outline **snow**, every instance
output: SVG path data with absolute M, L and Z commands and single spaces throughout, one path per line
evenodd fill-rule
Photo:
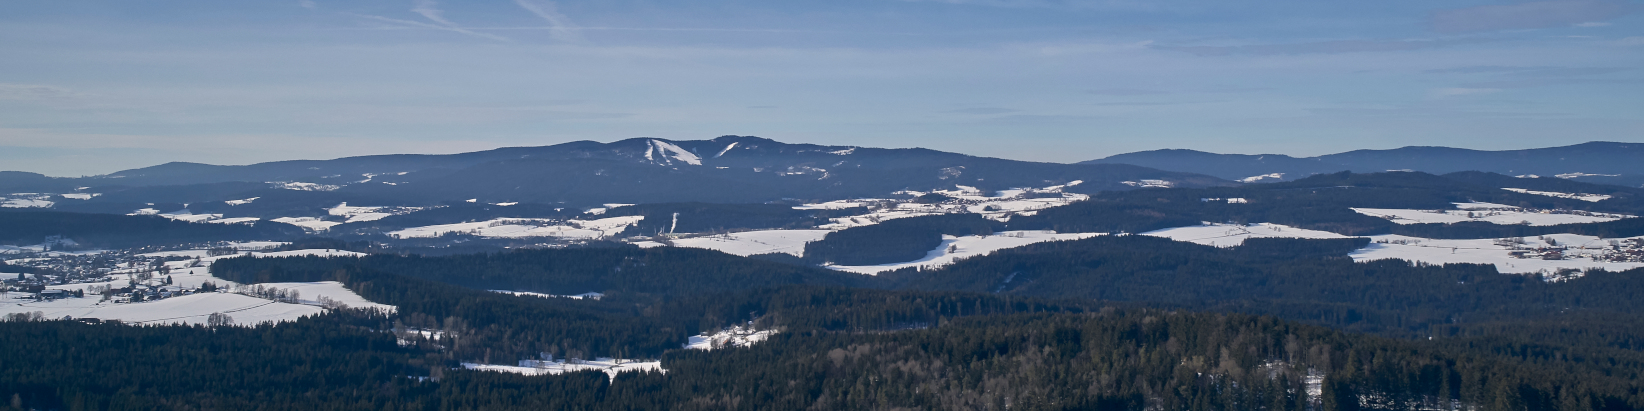
M 190 210 L 182 210 L 158 214 L 162 217 L 178 221 L 193 222 L 201 222 L 219 218 L 221 218 L 223 214 L 193 214 Z
M 1238 181 L 1246 183 L 1253 183 L 1261 181 L 1270 179 L 1275 180 L 1279 180 L 1283 178 L 1284 173 L 1269 173 L 1271 174 L 1266 174 L 1248 177 L 1237 180 Z
M 507 207 L 507 206 L 511 206 L 519 204 L 518 202 L 504 202 L 500 203 L 493 203 L 492 205 Z
M 580 239 L 595 239 L 615 236 L 643 219 L 643 216 L 623 216 L 592 220 L 568 220 L 557 222 L 551 219 L 511 218 L 502 218 L 477 222 L 461 223 L 416 227 L 386 233 L 394 238 L 430 238 L 452 233 L 498 238 L 548 237 Z
M 1304 229 L 1276 224 L 1264 223 L 1244 225 L 1234 224 L 1222 224 L 1206 222 L 1198 226 L 1170 228 L 1141 233 L 1143 235 L 1169 238 L 1174 240 L 1219 247 L 1232 247 L 1240 245 L 1248 238 L 1303 238 L 1316 239 L 1349 238 L 1342 235 L 1330 232 Z
M 1572 173 L 1568 173 L 1556 174 L 1554 177 L 1562 179 L 1571 179 L 1581 177 L 1601 176 L 1612 177 L 1616 177 L 1620 174 L 1598 174 L 1578 172 L 1574 172 Z
M 341 186 L 331 185 L 326 185 L 314 183 L 300 182 L 271 182 L 268 184 L 274 184 L 279 188 L 300 191 L 333 191 L 339 189 Z
M 224 218 L 207 221 L 208 223 L 223 224 L 236 224 L 249 223 L 262 220 L 260 218 L 252 217 L 239 217 L 235 218 Z
M 12 198 L 0 197 L 3 202 L 0 202 L 0 208 L 51 208 L 56 203 L 48 200 L 49 196 L 33 195 L 34 196 L 19 198 L 14 197 Z M 19 194 L 12 194 L 15 196 Z
M 502 290 L 488 290 L 492 292 L 507 294 L 518 296 L 528 296 L 544 298 L 565 298 L 582 300 L 587 299 L 598 300 L 604 297 L 604 293 L 594 292 L 590 292 L 572 295 L 560 295 L 522 291 Z
M 1433 264 L 1463 263 L 1494 264 L 1498 272 L 1523 274 L 1545 272 L 1556 272 L 1561 269 L 1578 269 L 1599 268 L 1615 271 L 1644 267 L 1644 262 L 1618 262 L 1596 261 L 1589 256 L 1602 252 L 1611 239 L 1571 234 L 1557 234 L 1542 237 L 1551 239 L 1561 246 L 1568 247 L 1564 253 L 1570 259 L 1546 260 L 1535 258 L 1516 258 L 1510 255 L 1513 245 L 1504 245 L 1493 239 L 1454 240 L 1421 238 L 1396 235 L 1371 236 L 1372 244 L 1349 254 L 1356 261 L 1395 259 Z M 1517 245 L 1520 249 L 1532 249 L 1550 246 L 1540 237 L 1524 237 L 1525 244 Z
M 1545 210 L 1541 211 L 1529 211 L 1515 207 L 1483 207 L 1484 203 L 1457 203 L 1469 208 L 1458 210 L 1431 210 L 1352 208 L 1353 211 L 1366 215 L 1384 218 L 1398 224 L 1426 224 L 1430 223 L 1447 224 L 1469 221 L 1479 221 L 1506 225 L 1527 223 L 1532 226 L 1545 226 L 1565 224 L 1601 222 L 1613 221 L 1634 216 L 1616 214 Z
M 325 231 L 334 226 L 341 224 L 343 222 L 326 221 L 313 217 L 283 217 L 272 219 L 271 221 L 299 226 L 312 231 Z
M 1538 195 L 1578 200 L 1592 202 L 1597 202 L 1611 198 L 1609 195 L 1591 194 L 1577 194 L 1556 192 L 1540 191 L 1535 191 L 1517 188 L 1503 188 L 1503 190 L 1526 194 Z
M 777 332 L 773 330 L 754 331 L 751 327 L 735 326 L 712 334 L 703 334 L 688 337 L 688 342 L 682 347 L 688 349 L 711 350 L 717 348 L 740 347 L 746 347 L 758 342 L 768 339 L 770 335 Z
M 224 202 L 227 204 L 233 206 L 249 204 L 260 198 L 261 197 L 252 197 L 247 199 L 237 200 L 230 200 Z
M 1169 188 L 1173 186 L 1173 183 L 1165 180 L 1144 179 L 1139 181 L 1123 181 L 1120 183 L 1130 186 L 1148 188 Z
M 277 302 L 260 298 L 228 293 L 207 293 L 179 296 L 150 302 L 122 303 L 102 302 L 100 297 L 68 298 L 35 303 L 27 293 L 7 292 L 0 299 L 0 313 L 17 313 L 40 312 L 48 319 L 59 319 L 65 316 L 76 318 L 94 318 L 140 324 L 204 324 L 211 313 L 222 313 L 231 316 L 235 325 L 251 325 L 266 321 L 279 322 L 295 320 L 303 316 L 320 314 L 325 310 L 318 306 Z
M 736 146 L 740 142 L 732 142 L 714 156 L 715 159 L 721 157 Z
M 829 154 L 840 155 L 848 155 L 853 154 L 857 147 L 851 147 L 843 150 L 830 151 Z
M 1453 203 L 1457 209 L 1466 210 L 1482 210 L 1497 209 L 1518 209 L 1518 207 L 1493 203 L 1475 202 L 1469 202 L 1465 203 Z
M 740 256 L 774 253 L 784 253 L 802 257 L 806 243 L 820 240 L 832 230 L 760 230 L 721 234 L 709 236 L 677 239 L 672 240 L 673 246 L 710 249 Z
M 393 215 L 392 213 L 380 212 L 384 207 L 349 207 L 345 201 L 336 206 L 328 209 L 328 214 L 334 216 L 345 216 L 347 223 L 370 221 L 375 221 Z
M 985 236 L 970 236 L 958 237 L 945 235 L 940 245 L 926 254 L 923 258 L 907 262 L 866 266 L 845 266 L 828 264 L 823 267 L 836 270 L 871 275 L 904 268 L 915 267 L 933 268 L 945 266 L 966 258 L 988 255 L 998 250 L 1051 241 L 1077 240 L 1103 235 L 1103 233 L 1076 233 L 1060 234 L 1053 231 L 1007 231 Z
M 68 194 L 61 194 L 61 196 L 67 199 L 85 200 L 89 200 L 94 197 L 101 195 L 97 193 L 70 193 Z
M 642 248 L 647 248 L 662 247 L 667 245 L 665 244 L 654 241 L 633 241 L 628 243 Z
M 665 141 L 652 139 L 654 140 L 648 140 L 648 148 L 645 155 L 647 160 L 658 161 L 664 161 L 671 164 L 674 159 L 691 165 L 701 165 L 701 159 L 694 154 L 676 145 Z
M 838 200 L 821 203 L 807 204 L 793 207 L 793 209 L 802 210 L 823 209 L 827 210 L 844 209 L 858 207 L 862 207 L 877 202 L 890 201 L 879 199 L 859 199 L 857 200 Z
M 661 366 L 660 361 L 641 362 L 632 360 L 623 360 L 608 358 L 597 358 L 591 361 L 576 360 L 575 362 L 556 361 L 522 360 L 521 364 L 529 364 L 529 366 L 512 366 L 469 363 L 461 363 L 464 368 L 472 370 L 513 373 L 530 376 L 550 375 L 587 370 L 597 370 L 605 372 L 613 379 L 620 372 L 651 371 L 666 372 Z

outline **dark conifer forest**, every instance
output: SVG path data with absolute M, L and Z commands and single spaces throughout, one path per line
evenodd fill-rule
M 1000 222 L 969 213 L 903 218 L 837 231 L 807 245 L 804 254 L 742 257 L 709 250 L 593 242 L 579 247 L 473 252 L 420 253 L 354 237 L 296 237 L 281 250 L 334 249 L 370 253 L 359 257 L 227 257 L 210 265 L 211 276 L 239 283 L 336 281 L 368 300 L 397 307 L 391 312 L 341 308 L 292 322 L 251 326 L 141 326 L 8 316 L 0 332 L 0 409 L 82 410 L 219 409 L 313 410 L 644 409 L 811 409 L 1518 410 L 1626 410 L 1644 408 L 1644 273 L 1644 269 L 1616 272 L 1592 269 L 1564 282 L 1498 272 L 1492 265 L 1435 265 L 1393 260 L 1355 262 L 1348 254 L 1369 244 L 1367 237 L 1315 240 L 1252 237 L 1236 247 L 1219 248 L 1132 233 L 1210 221 L 1273 222 L 1356 235 L 1395 233 L 1434 238 L 1497 238 L 1558 232 L 1616 236 L 1644 234 L 1636 220 L 1552 226 L 1469 223 L 1401 225 L 1351 212 L 1345 206 L 1425 208 L 1463 201 L 1487 201 L 1536 208 L 1584 207 L 1586 211 L 1639 213 L 1627 191 L 1611 203 L 1568 204 L 1562 199 L 1477 188 L 1484 175 L 1373 174 L 1336 174 L 1262 186 L 1105 192 L 1089 200 Z M 880 264 L 918 259 L 944 238 L 1023 229 L 1110 232 L 1104 236 L 1011 248 L 937 268 L 910 268 L 869 276 L 824 269 L 817 264 Z M 612 208 L 610 215 L 681 216 L 694 230 L 811 227 L 831 214 L 765 205 L 734 206 L 690 203 Z M 659 362 L 664 372 L 581 372 L 536 376 L 469 370 L 465 364 L 511 365 L 546 355 L 562 359 L 616 358 Z M 709 350 L 683 349 L 692 337 L 729 329 L 775 331 L 764 341 Z M 118 218 L 138 231 L 165 222 Z M 1201 201 L 1236 197 L 1248 203 Z

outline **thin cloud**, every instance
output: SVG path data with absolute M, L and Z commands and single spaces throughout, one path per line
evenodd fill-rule
M 972 108 L 968 108 L 944 111 L 947 113 L 962 114 L 983 115 L 991 115 L 1011 113 L 1017 112 L 1019 110 L 1005 108 L 991 107 L 976 107 Z
M 297 4 L 301 7 L 312 10 L 317 8 L 317 4 L 311 0 L 298 0 Z
M 1166 93 L 1162 91 L 1141 89 L 1117 88 L 1111 88 L 1107 89 L 1089 90 L 1085 93 L 1097 95 L 1120 96 L 1157 95 Z
M 1477 88 L 1452 87 L 1448 88 L 1441 88 L 1433 90 L 1429 95 L 1439 98 L 1463 96 L 1495 93 L 1501 91 L 1501 89 L 1495 88 Z
M 1300 43 L 1247 45 L 1241 46 L 1154 46 L 1158 49 L 1183 52 L 1201 56 L 1259 55 L 1328 54 L 1337 53 L 1405 51 L 1445 47 L 1488 42 L 1494 40 L 1475 38 L 1457 38 L 1453 39 L 1423 40 L 1346 40 Z
M 1638 11 L 1640 7 L 1624 0 L 1556 0 L 1504 5 L 1489 5 L 1438 11 L 1431 16 L 1430 23 L 1433 30 L 1442 33 L 1462 33 L 1546 28 L 1598 23 Z
M 76 97 L 80 94 L 70 90 L 52 86 L 42 85 L 16 84 L 10 84 L 0 83 L 0 100 L 39 100 L 62 99 Z
M 437 3 L 431 0 L 416 0 L 411 11 L 420 15 L 434 23 L 429 23 L 371 15 L 355 15 L 361 17 L 401 25 L 447 31 L 499 41 L 511 41 L 508 38 L 491 34 L 478 32 L 461 27 L 443 16 L 443 10 L 437 8 Z
M 566 16 L 558 11 L 554 3 L 546 0 L 539 2 L 534 2 L 530 0 L 513 0 L 516 4 L 550 23 L 550 38 L 558 41 L 571 42 L 582 40 L 578 27 Z
M 1541 66 L 1467 66 L 1454 68 L 1426 70 L 1422 73 L 1435 74 L 1499 74 L 1532 77 L 1577 77 L 1609 74 L 1633 70 L 1631 68 L 1617 67 L 1563 67 Z

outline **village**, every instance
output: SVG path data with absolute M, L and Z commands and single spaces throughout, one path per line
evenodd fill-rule
M 1582 244 L 1562 244 L 1553 238 L 1542 237 L 1539 245 L 1531 246 L 1521 237 L 1496 239 L 1496 245 L 1508 248 L 1509 257 L 1523 259 L 1564 260 L 1579 258 L 1587 258 L 1597 262 L 1644 262 L 1644 238 L 1610 239 L 1602 245 Z

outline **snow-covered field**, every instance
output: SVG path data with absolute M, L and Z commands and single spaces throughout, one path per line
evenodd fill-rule
M 741 256 L 774 253 L 785 253 L 802 257 L 806 243 L 820 240 L 832 230 L 762 230 L 722 234 L 702 237 L 684 238 L 672 240 L 673 245 L 681 247 L 701 248 L 710 249 Z
M 208 293 L 180 296 L 151 302 L 123 303 L 102 302 L 96 297 L 58 299 L 53 301 L 37 302 L 24 298 L 31 294 L 8 291 L 0 300 L 0 314 L 40 312 L 48 319 L 60 319 L 65 316 L 76 318 L 90 318 L 119 320 L 128 323 L 156 325 L 163 324 L 206 324 L 207 317 L 213 313 L 222 313 L 230 316 L 236 325 L 251 325 L 266 321 L 280 322 L 291 321 L 304 316 L 322 313 L 324 308 L 313 305 L 285 303 L 231 293 Z
M 52 194 L 28 193 L 14 193 L 8 195 L 0 196 L 0 208 L 50 208 L 56 203 L 51 200 Z
M 572 220 L 558 221 L 547 219 L 502 218 L 478 222 L 447 224 L 409 228 L 387 233 L 394 238 L 432 238 L 450 233 L 465 234 L 483 237 L 505 238 L 550 237 L 573 239 L 595 239 L 611 237 L 616 235 L 642 220 L 644 216 L 625 216 L 591 220 Z
M 271 221 L 293 225 L 305 228 L 311 231 L 325 231 L 336 225 L 342 224 L 342 222 L 328 221 L 313 217 L 281 217 L 270 220 Z
M 1140 234 L 1145 235 L 1169 238 L 1173 240 L 1220 247 L 1232 247 L 1240 245 L 1248 238 L 1257 237 L 1325 239 L 1336 238 L 1349 238 L 1343 235 L 1324 231 L 1303 229 L 1278 224 L 1262 223 L 1246 225 L 1207 223 L 1203 225 L 1156 230 Z
M 829 269 L 873 275 L 888 271 L 911 267 L 934 268 L 944 266 L 966 258 L 988 255 L 998 250 L 1024 246 L 1042 242 L 1084 239 L 1105 234 L 1099 233 L 1076 233 L 1060 234 L 1050 231 L 1008 231 L 986 236 L 945 236 L 940 246 L 930 251 L 925 257 L 918 260 L 900 263 L 865 266 L 853 266 L 825 265 Z
M 1591 202 L 1598 202 L 1612 197 L 1608 195 L 1577 193 L 1548 192 L 1546 191 L 1535 191 L 1517 188 L 1502 188 L 1504 190 L 1527 194 L 1547 196 L 1560 198 L 1573 199 Z
M 683 347 L 689 349 L 712 350 L 718 348 L 745 347 L 767 339 L 776 332 L 772 330 L 754 330 L 748 327 L 736 326 L 711 334 L 704 334 L 688 337 L 688 343 Z
M 513 366 L 466 363 L 461 364 L 466 369 L 475 370 L 512 373 L 531 376 L 550 375 L 586 370 L 597 370 L 605 372 L 614 379 L 617 374 L 623 372 L 646 371 L 655 371 L 666 372 L 661 366 L 660 361 L 645 361 L 623 360 L 608 358 L 598 358 L 588 361 L 566 362 L 562 360 L 554 361 L 525 360 L 520 362 L 529 366 Z
M 1491 239 L 1460 240 L 1429 239 L 1396 235 L 1384 235 L 1372 236 L 1372 244 L 1349 254 L 1357 261 L 1396 259 L 1434 264 L 1459 263 L 1494 264 L 1501 273 L 1524 273 L 1555 272 L 1561 269 L 1575 269 L 1600 268 L 1615 271 L 1644 267 L 1644 263 L 1634 262 L 1613 262 L 1595 261 L 1589 256 L 1602 253 L 1612 240 L 1622 241 L 1626 239 L 1604 239 L 1596 237 L 1571 234 L 1556 234 L 1539 237 L 1524 237 L 1525 244 L 1516 245 L 1521 249 L 1534 249 L 1554 246 L 1543 239 L 1549 239 L 1565 250 L 1566 259 L 1546 260 L 1538 258 L 1516 258 L 1510 255 L 1512 248 Z
M 1351 208 L 1357 213 L 1387 219 L 1398 224 L 1427 224 L 1431 223 L 1446 224 L 1470 221 L 1487 222 L 1497 224 L 1526 224 L 1536 226 L 1583 223 L 1604 222 L 1634 217 L 1629 215 L 1584 212 L 1580 211 L 1529 211 L 1515 207 L 1485 203 L 1457 203 L 1459 209 L 1443 210 L 1381 209 L 1375 208 Z

